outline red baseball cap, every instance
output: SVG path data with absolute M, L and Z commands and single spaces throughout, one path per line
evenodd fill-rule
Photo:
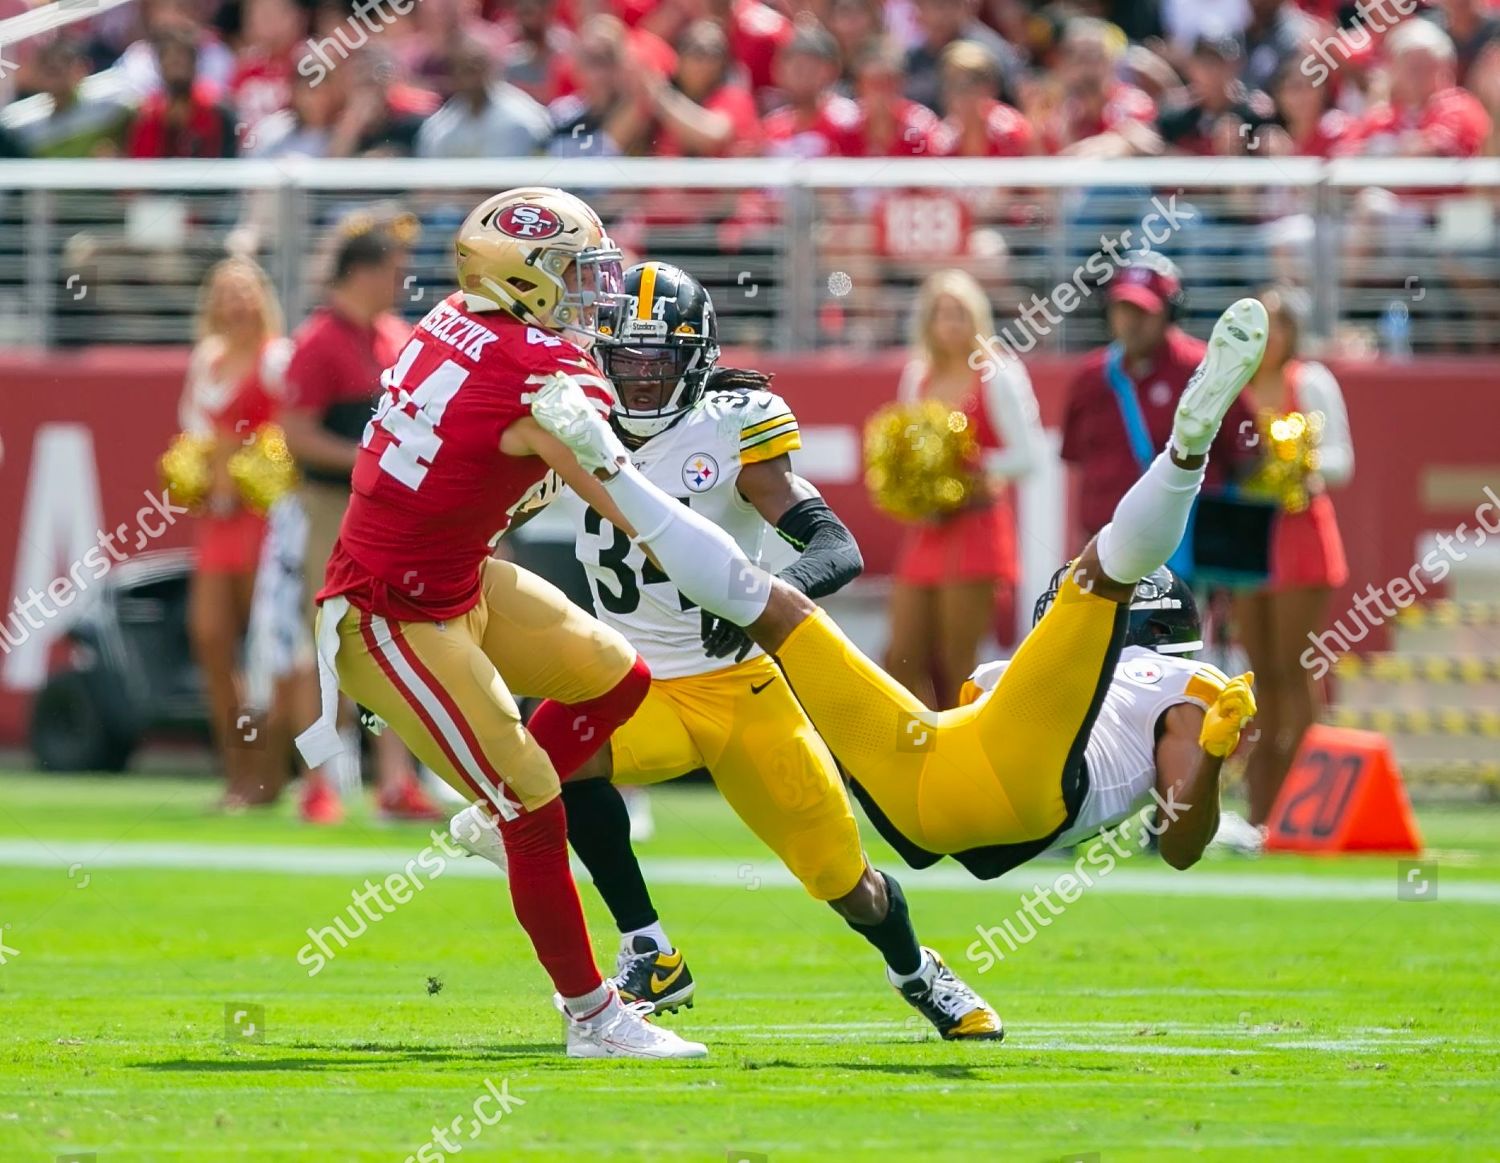
M 1145 262 L 1133 262 L 1119 270 L 1109 284 L 1107 291 L 1107 302 L 1129 302 L 1152 314 L 1163 314 L 1171 300 L 1182 294 L 1181 280 L 1167 268 L 1168 264 L 1149 264 Z

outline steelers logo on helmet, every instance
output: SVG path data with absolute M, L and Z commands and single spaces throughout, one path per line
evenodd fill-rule
M 493 222 L 495 228 L 508 236 L 524 240 L 534 241 L 554 237 L 562 232 L 564 225 L 560 217 L 550 209 L 544 206 L 524 203 L 503 208 L 495 216 Z
M 685 271 L 664 262 L 647 261 L 624 271 L 620 296 L 600 312 L 601 329 L 610 329 L 599 353 L 604 371 L 617 387 L 620 400 L 612 415 L 612 422 L 628 441 L 645 441 L 669 429 L 699 403 L 720 353 L 713 304 L 705 287 Z M 695 492 L 711 486 L 693 486 Z
M 682 474 L 683 483 L 691 492 L 698 493 L 706 492 L 716 484 L 719 476 L 719 467 L 714 457 L 706 453 L 694 453 L 684 464 Z

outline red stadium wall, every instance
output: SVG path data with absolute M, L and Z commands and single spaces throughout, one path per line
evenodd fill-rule
M 186 354 L 183 350 L 98 349 L 76 354 L 33 356 L 0 353 L 0 619 L 7 619 L 28 586 L 67 575 L 99 531 L 126 525 L 129 541 L 137 541 L 137 514 L 156 485 L 154 462 L 174 432 Z M 1483 502 L 1480 483 L 1500 482 L 1494 440 L 1500 428 L 1500 401 L 1493 362 L 1425 361 L 1403 365 L 1353 364 L 1336 367 L 1349 402 L 1357 460 L 1356 482 L 1336 498 L 1353 576 L 1361 589 L 1409 572 L 1423 531 L 1451 529 Z M 871 509 L 857 478 L 858 431 L 865 416 L 895 395 L 900 356 L 765 356 L 758 365 L 777 373 L 777 388 L 792 402 L 809 437 L 808 470 L 857 533 L 873 574 L 889 570 L 899 529 Z M 0 744 L 22 739 L 29 697 L 46 665 L 51 626 L 13 650 L 0 641 Z M 1045 358 L 1030 365 L 1045 424 L 1055 427 L 1073 360 Z M 173 548 L 190 543 L 190 530 L 181 520 L 146 547 Z M 1473 498 L 1451 482 L 1474 480 Z

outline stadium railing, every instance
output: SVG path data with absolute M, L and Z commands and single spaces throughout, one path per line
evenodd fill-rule
M 451 287 L 451 238 L 467 209 L 489 192 L 517 185 L 557 184 L 589 198 L 628 254 L 677 261 L 713 290 L 728 343 L 782 350 L 883 347 L 903 342 L 915 287 L 934 269 L 961 265 L 981 280 L 1018 351 L 1086 349 L 1105 336 L 1097 295 L 1053 297 L 1061 286 L 1089 287 L 1122 254 L 1148 244 L 1180 262 L 1189 288 L 1188 327 L 1203 333 L 1224 301 L 1275 280 L 1299 283 L 1310 293 L 1312 332 L 1350 349 L 1457 354 L 1490 352 L 1500 319 L 1500 161 L 1252 159 L 1143 159 L 1108 163 L 1070 159 L 669 160 L 665 159 L 358 160 L 8 161 L 0 172 L 0 347 L 63 347 L 105 343 L 174 344 L 190 340 L 197 288 L 205 270 L 231 248 L 255 254 L 271 273 L 292 322 L 317 301 L 331 228 L 348 213 L 383 203 L 416 213 L 423 226 L 402 294 L 404 313 L 418 316 Z M 1049 304 L 1018 326 L 1017 311 L 1038 300 Z

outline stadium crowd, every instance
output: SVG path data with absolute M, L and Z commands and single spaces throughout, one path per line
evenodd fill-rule
M 6 50 L 14 67 L 0 70 L 0 156 L 161 158 L 407 156 L 453 158 L 547 155 L 770 156 L 1274 155 L 1494 156 L 1500 97 L 1500 16 L 1483 0 L 1301 0 L 786 0 L 251 0 L 137 0 Z M 0 19 L 25 10 L 24 0 L 0 0 Z

